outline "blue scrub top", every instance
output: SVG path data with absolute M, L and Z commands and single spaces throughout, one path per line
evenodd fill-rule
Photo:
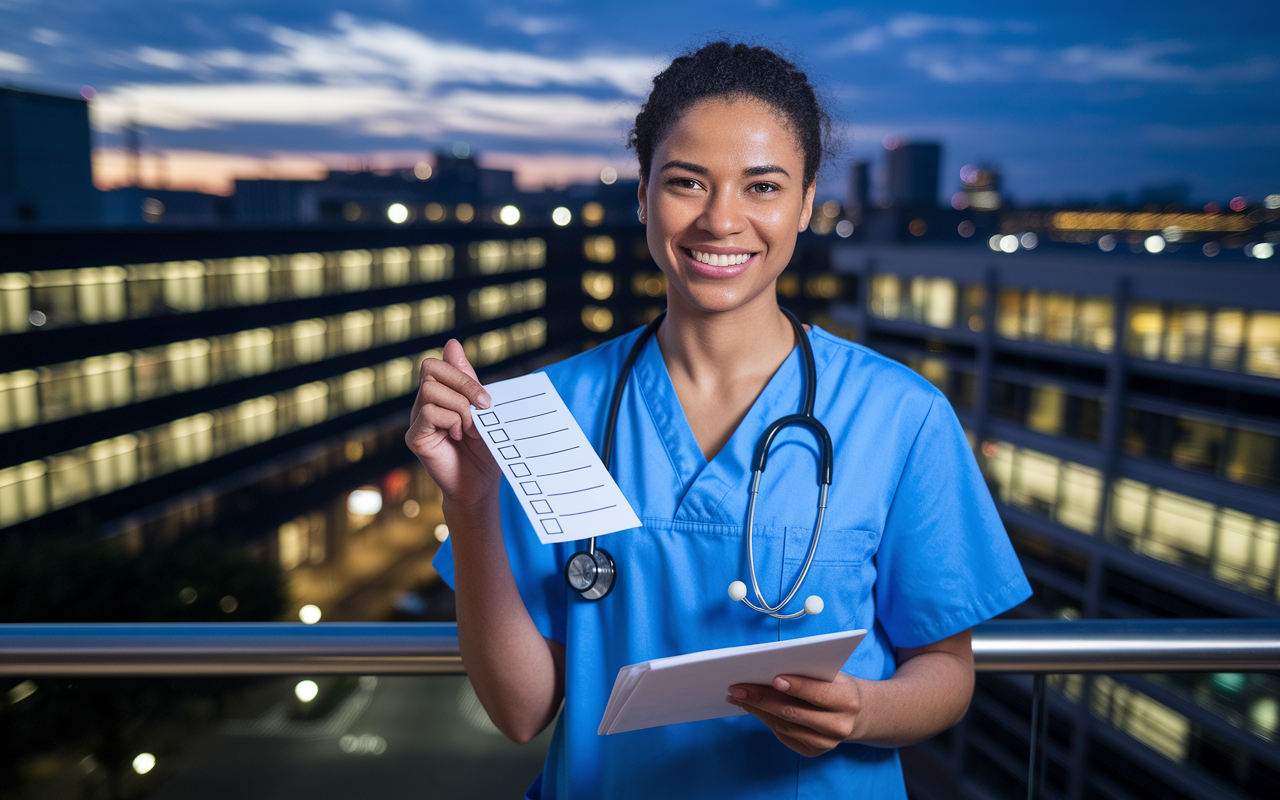
M 834 439 L 834 474 L 823 533 L 807 580 L 786 611 L 797 610 L 814 593 L 826 601 L 823 613 L 780 622 L 730 600 L 726 589 L 733 580 L 749 581 L 744 527 L 752 453 L 760 434 L 774 419 L 800 411 L 804 386 L 802 355 L 797 346 L 771 379 L 723 449 L 707 463 L 681 408 L 655 338 L 639 356 L 620 407 L 612 472 L 644 526 L 599 539 L 619 565 L 615 589 L 600 602 L 583 601 L 565 586 L 564 564 L 583 543 L 542 546 L 505 481 L 500 502 L 507 550 L 525 605 L 542 634 L 567 646 L 565 700 L 544 765 L 541 798 L 763 798 L 906 797 L 897 750 L 845 743 L 816 758 L 804 758 L 780 743 L 763 723 L 749 715 L 600 736 L 596 732 L 616 676 L 625 665 L 678 654 L 862 628 L 870 631 L 843 670 L 865 679 L 887 679 L 895 670 L 894 649 L 932 644 L 1009 609 L 1032 594 L 959 424 L 947 400 L 933 386 L 899 363 L 814 327 L 810 335 L 818 373 L 816 413 Z M 765 600 L 775 603 L 793 583 L 809 547 L 817 504 L 818 449 L 810 431 L 791 426 L 778 435 L 768 460 L 756 509 L 756 566 Z M 601 446 L 609 396 L 639 329 L 544 370 L 589 438 Z M 453 555 L 446 541 L 433 562 L 445 581 L 454 585 Z

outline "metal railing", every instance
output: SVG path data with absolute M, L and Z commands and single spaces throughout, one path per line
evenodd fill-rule
M 296 623 L 211 623 L 199 624 L 0 624 L 0 677 L 384 674 L 460 674 L 463 670 L 454 623 L 373 623 L 304 625 Z M 1280 672 L 1280 619 L 1260 620 L 1154 620 L 994 621 L 977 626 L 973 632 L 973 651 L 977 672 L 1034 673 L 1028 795 L 1033 800 L 1043 797 L 1045 735 L 1047 722 L 1045 674 L 1145 672 Z

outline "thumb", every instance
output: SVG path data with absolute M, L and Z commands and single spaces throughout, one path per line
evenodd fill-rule
M 450 339 L 446 344 L 443 351 L 443 360 L 461 371 L 478 382 L 477 374 L 467 358 L 463 347 L 457 339 Z

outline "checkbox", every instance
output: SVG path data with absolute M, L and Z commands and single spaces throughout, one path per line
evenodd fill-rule
M 495 443 L 502 443 L 510 440 L 509 436 L 504 429 L 496 429 L 489 431 L 490 438 Z
M 548 501 L 544 500 L 536 500 L 531 502 L 531 505 L 536 514 L 550 514 L 554 513 Z
M 482 425 L 486 426 L 486 427 L 499 424 L 498 418 L 495 412 L 487 412 L 479 415 L 479 419 Z
M 499 449 L 500 454 L 503 458 L 508 460 L 518 458 L 521 456 L 518 450 L 513 444 Z
M 514 477 L 527 477 L 531 475 L 531 472 L 528 466 L 523 462 L 516 462 L 509 465 L 509 469 Z
M 548 518 L 540 520 L 545 532 L 548 534 L 560 534 L 564 532 L 557 518 Z
M 526 495 L 538 495 L 543 493 L 536 481 L 524 481 L 519 484 Z

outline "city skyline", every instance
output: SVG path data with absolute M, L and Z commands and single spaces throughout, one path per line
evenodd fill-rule
M 596 7 L 578 3 L 457 4 L 445 14 L 396 2 L 373 3 L 357 14 L 338 4 L 138 4 L 125 8 L 3 0 L 0 7 L 10 21 L 0 35 L 0 83 L 69 95 L 91 86 L 98 180 L 111 185 L 123 172 L 121 125 L 130 119 L 144 128 L 145 179 L 185 188 L 226 189 L 230 176 L 318 177 L 326 168 L 401 164 L 464 140 L 492 166 L 514 168 L 524 186 L 589 179 L 606 165 L 634 175 L 634 159 L 624 148 L 625 131 L 655 71 L 686 47 L 719 36 L 779 46 L 801 60 L 831 102 L 842 146 L 822 180 L 824 194 L 844 196 L 845 163 L 858 157 L 880 163 L 884 136 L 943 143 L 940 202 L 959 188 L 959 167 L 974 162 L 998 163 L 1010 194 L 1021 202 L 1097 199 L 1158 184 L 1186 183 L 1193 201 L 1258 198 L 1280 189 L 1280 158 L 1268 144 L 1280 137 L 1274 106 L 1280 83 L 1280 62 L 1271 54 L 1266 25 L 1242 26 L 1239 20 L 1277 15 L 1261 3 L 1234 8 L 1231 15 L 1161 9 L 1149 3 L 1118 8 L 1080 3 L 1069 14 L 998 3 L 955 17 L 937 2 L 866 11 L 821 4 L 758 3 L 741 8 L 727 4 Z

